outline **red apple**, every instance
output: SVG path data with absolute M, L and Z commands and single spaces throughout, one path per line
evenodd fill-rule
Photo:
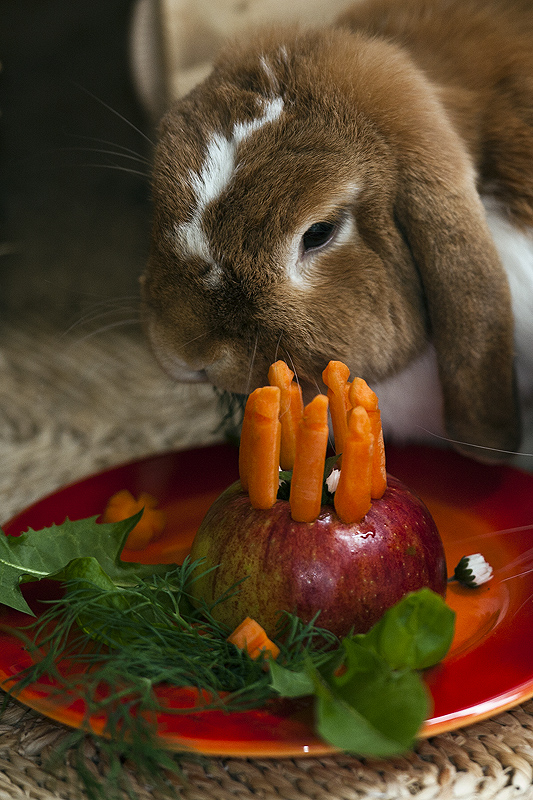
M 427 586 L 443 596 L 448 582 L 444 550 L 436 525 L 424 503 L 398 480 L 388 475 L 388 488 L 381 499 L 373 502 L 370 510 L 360 523 L 344 524 L 336 514 L 333 506 L 323 506 L 319 517 L 312 524 L 292 521 L 288 502 L 280 500 L 269 510 L 255 510 L 238 482 L 229 487 L 210 508 L 197 533 L 191 551 L 192 559 L 206 558 L 201 570 L 219 565 L 216 569 L 192 584 L 191 591 L 196 599 L 202 597 L 210 604 L 239 580 L 247 576 L 234 596 L 215 606 L 212 613 L 215 618 L 234 629 L 248 615 L 260 623 L 271 637 L 275 633 L 280 610 L 290 611 L 307 623 L 320 611 L 316 624 L 342 636 L 351 631 L 364 633 L 393 605 L 407 593 Z

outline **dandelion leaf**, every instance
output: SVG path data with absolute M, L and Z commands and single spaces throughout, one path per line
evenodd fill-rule
M 117 586 L 128 586 L 149 575 L 168 571 L 170 565 L 146 565 L 121 561 L 120 556 L 129 533 L 138 521 L 142 512 L 125 520 L 113 523 L 97 523 L 95 517 L 72 521 L 67 518 L 64 523 L 37 530 L 30 529 L 19 536 L 5 536 L 0 530 L 0 603 L 34 616 L 20 589 L 21 583 L 49 578 L 61 581 L 68 577 L 68 566 L 75 559 L 92 557 L 96 559 L 102 569 Z

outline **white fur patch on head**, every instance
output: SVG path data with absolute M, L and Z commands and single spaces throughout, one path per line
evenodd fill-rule
M 236 155 L 238 147 L 251 136 L 266 125 L 279 119 L 284 107 L 283 99 L 278 97 L 262 101 L 263 115 L 248 121 L 234 123 L 231 138 L 226 137 L 218 132 L 214 132 L 208 142 L 206 156 L 200 172 L 189 171 L 188 178 L 195 197 L 196 204 L 190 222 L 178 224 L 175 231 L 181 251 L 188 256 L 198 256 L 208 263 L 214 264 L 207 238 L 203 229 L 202 220 L 203 213 L 208 204 L 220 196 L 231 180 L 237 166 Z
M 186 256 L 197 256 L 209 264 L 215 264 L 210 252 L 209 243 L 202 226 L 202 215 L 207 204 L 218 196 L 230 180 L 233 169 L 233 148 L 231 142 L 220 134 L 214 133 L 208 144 L 206 157 L 200 173 L 190 172 L 189 177 L 190 184 L 195 196 L 196 204 L 192 218 L 189 222 L 176 225 L 176 232 L 180 248 Z
M 284 107 L 284 102 L 281 96 L 262 102 L 263 111 L 263 115 L 260 117 L 247 122 L 235 123 L 233 129 L 232 141 L 234 144 L 234 149 L 252 134 L 267 124 L 276 121 L 280 116 Z

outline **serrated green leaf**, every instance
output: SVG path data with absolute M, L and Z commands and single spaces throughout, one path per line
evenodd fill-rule
M 0 602 L 22 612 L 34 615 L 20 591 L 20 583 L 46 578 L 65 580 L 68 576 L 67 569 L 70 563 L 76 559 L 91 557 L 97 560 L 101 568 L 116 586 L 126 586 L 135 584 L 137 580 L 155 573 L 162 574 L 169 569 L 169 565 L 154 566 L 121 561 L 120 556 L 128 535 L 140 518 L 142 511 L 128 519 L 113 523 L 96 523 L 97 516 L 76 521 L 66 519 L 64 523 L 36 531 L 31 529 L 17 537 L 0 535 Z

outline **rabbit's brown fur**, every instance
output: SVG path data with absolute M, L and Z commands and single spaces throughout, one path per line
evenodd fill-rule
M 354 5 L 332 29 L 305 31 L 269 31 L 225 50 L 207 80 L 172 107 L 162 123 L 154 170 L 154 230 L 151 257 L 143 283 L 144 317 L 156 353 L 171 374 L 182 380 L 206 380 L 240 393 L 264 382 L 270 362 L 285 357 L 309 392 L 322 388 L 321 373 L 329 359 L 344 360 L 353 372 L 375 385 L 399 374 L 432 346 L 436 352 L 447 436 L 491 448 L 516 449 L 520 426 L 514 375 L 513 317 L 508 281 L 489 231 L 480 193 L 493 195 L 518 227 L 533 225 L 533 13 L 526 2 L 454 0 L 375 0 Z M 314 250 L 304 250 L 301 238 L 314 222 L 336 222 L 333 240 Z
M 438 88 L 438 93 L 461 137 L 467 146 L 479 175 L 479 191 L 491 193 L 500 199 L 518 223 L 533 226 L 533 8 L 530 0 L 496 0 L 435 3 L 431 0 L 373 0 L 352 6 L 338 21 L 343 25 L 394 41 L 406 49 L 415 63 Z M 441 7 L 444 13 L 434 13 Z

